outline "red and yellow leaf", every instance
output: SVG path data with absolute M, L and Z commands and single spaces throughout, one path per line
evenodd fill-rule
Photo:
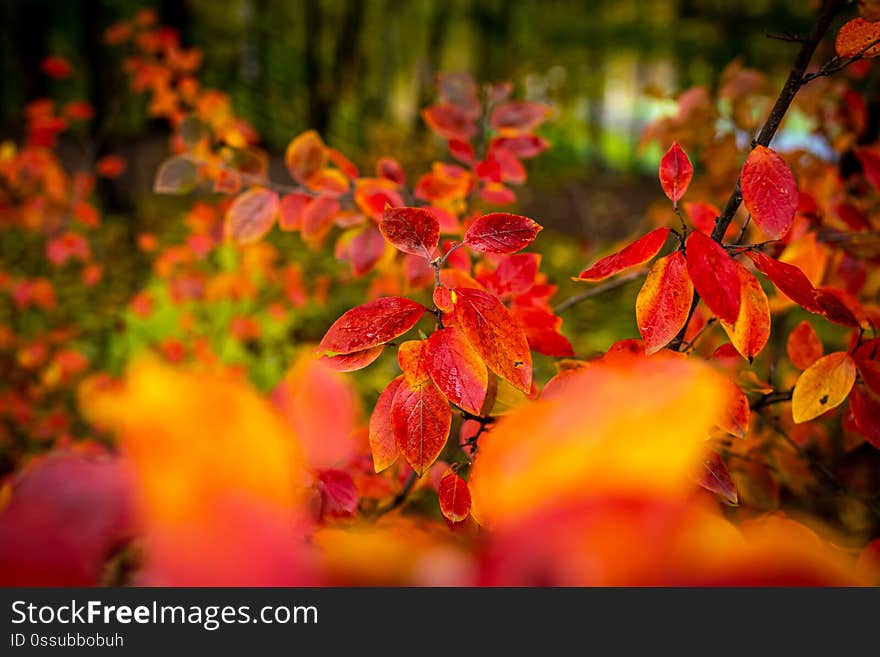
M 327 158 L 326 148 L 321 138 L 315 130 L 309 130 L 294 138 L 288 146 L 285 153 L 285 163 L 292 178 L 299 183 L 304 183 L 311 176 L 323 168 Z
M 741 175 L 741 189 L 744 204 L 756 225 L 771 239 L 777 239 L 786 234 L 791 227 L 798 205 L 799 196 L 796 181 L 786 162 L 777 152 L 758 144 L 750 153 L 744 164 Z
M 438 499 L 442 514 L 452 523 L 459 523 L 466 519 L 470 511 L 471 499 L 469 488 L 466 482 L 457 474 L 449 470 L 441 479 L 438 489 Z
M 721 324 L 733 344 L 741 355 L 750 361 L 764 348 L 770 336 L 771 318 L 768 299 L 756 277 L 743 266 L 733 260 L 741 285 L 741 300 L 739 312 L 736 321 L 732 324 L 722 320 Z
M 666 195 L 673 203 L 676 208 L 679 201 L 685 193 L 693 176 L 693 167 L 687 155 L 677 142 L 673 143 L 661 160 L 659 168 L 659 177 L 662 189 Z
M 322 365 L 334 370 L 342 372 L 349 372 L 361 369 L 373 363 L 381 354 L 385 345 L 379 345 L 374 347 L 360 351 L 332 356 L 323 356 L 319 359 Z
M 532 377 L 532 363 L 527 338 L 508 310 L 495 296 L 479 290 L 466 288 L 455 288 L 454 293 L 454 301 L 458 323 L 464 335 L 489 368 L 516 388 L 526 393 L 530 390 Z
M 418 322 L 425 310 L 424 306 L 414 301 L 400 297 L 383 297 L 352 309 L 343 314 L 330 328 L 319 343 L 318 351 L 324 355 L 348 354 L 372 348 L 385 343 L 401 335 L 409 330 Z
M 792 400 L 792 408 L 793 418 L 796 423 L 802 423 L 811 420 L 840 405 L 849 395 L 856 378 L 856 366 L 850 355 L 845 352 L 834 352 L 819 359 L 801 374 L 795 385 Z
M 735 262 L 719 244 L 700 232 L 692 232 L 687 241 L 686 248 L 687 269 L 694 287 L 711 311 L 722 321 L 732 323 L 736 322 L 740 313 L 742 280 Z
M 253 188 L 237 197 L 230 206 L 226 215 L 225 229 L 227 237 L 239 244 L 248 244 L 259 240 L 270 230 L 278 214 L 279 202 L 278 194 L 270 190 L 259 188 Z
M 434 462 L 442 451 L 448 437 L 451 424 L 451 411 L 447 400 L 430 379 L 412 388 L 404 379 L 394 396 L 391 408 L 391 420 L 394 437 L 399 451 L 420 478 Z
M 539 224 L 527 217 L 505 213 L 491 213 L 477 218 L 470 226 L 464 236 L 464 243 L 476 251 L 502 254 L 513 253 L 522 249 L 532 243 L 542 228 Z
M 688 275 L 685 258 L 680 251 L 676 251 L 654 262 L 638 295 L 636 302 L 636 313 L 638 328 L 644 342 L 646 355 L 655 353 L 671 341 L 685 324 L 693 298 L 693 286 Z
M 393 401 L 398 390 L 404 379 L 402 375 L 391 381 L 379 397 L 371 415 L 369 423 L 369 442 L 372 455 L 374 470 L 378 473 L 391 466 L 397 459 L 399 454 L 392 427 L 391 409 Z
M 799 369 L 804 370 L 808 368 L 823 355 L 823 345 L 809 321 L 803 320 L 791 332 L 787 341 L 787 353 L 793 365 Z
M 432 259 L 439 241 L 440 227 L 436 216 L 424 209 L 412 207 L 403 207 L 393 208 L 389 207 L 385 209 L 379 226 L 386 239 L 398 249 L 403 252 Z
M 488 387 L 488 373 L 486 365 L 462 333 L 456 328 L 446 328 L 434 332 L 428 340 L 427 365 L 432 379 L 443 394 L 454 404 L 474 415 L 480 414 Z
M 406 383 L 411 387 L 415 387 L 422 384 L 430 378 L 428 367 L 428 340 L 412 340 L 402 343 L 398 348 L 398 363 L 405 378 Z
M 656 256 L 665 243 L 670 231 L 670 228 L 663 227 L 652 231 L 615 253 L 602 258 L 590 267 L 581 272 L 579 276 L 580 280 L 600 281 L 633 266 L 641 265 Z

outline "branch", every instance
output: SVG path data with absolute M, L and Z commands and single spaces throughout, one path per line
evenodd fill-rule
M 880 37 L 869 43 L 854 55 L 847 58 L 842 58 L 835 56 L 828 61 L 816 72 L 804 75 L 802 79 L 802 84 L 806 84 L 817 78 L 825 76 L 829 76 L 844 69 L 853 63 L 862 59 L 867 52 L 869 50 L 880 43 Z
M 758 411 L 773 404 L 791 401 L 793 393 L 793 388 L 790 389 L 782 391 L 772 391 L 763 395 L 750 403 L 750 409 L 753 411 Z
M 838 11 L 846 4 L 846 0 L 825 0 L 821 11 L 808 37 L 803 42 L 790 71 L 787 79 L 767 119 L 752 146 L 761 145 L 767 147 L 776 133 L 783 119 L 800 88 L 806 83 L 805 74 L 812 57 Z M 721 214 L 716 220 L 711 236 L 718 244 L 722 244 L 724 236 L 742 202 L 741 183 L 739 178 Z M 699 295 L 695 292 L 689 313 L 681 330 L 670 344 L 670 348 L 679 350 L 694 312 L 700 300 Z
M 562 301 L 553 308 L 553 312 L 558 315 L 575 305 L 585 300 L 601 294 L 605 292 L 622 286 L 646 274 L 646 270 L 639 270 L 627 275 L 589 289 L 581 293 L 572 296 Z
M 386 505 L 377 509 L 375 513 L 376 517 L 386 514 L 402 506 L 418 479 L 415 471 L 412 471 L 406 480 L 400 492 Z

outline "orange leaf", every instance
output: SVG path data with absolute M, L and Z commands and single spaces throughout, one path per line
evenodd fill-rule
M 741 285 L 741 300 L 739 312 L 736 321 L 732 324 L 722 320 L 721 324 L 733 344 L 741 355 L 750 361 L 763 349 L 769 339 L 771 322 L 769 302 L 757 278 L 743 266 L 733 260 Z
M 318 350 L 324 355 L 348 354 L 381 345 L 408 331 L 418 322 L 425 310 L 421 304 L 402 297 L 383 297 L 357 307 L 344 313 L 330 328 L 319 343 Z
M 732 323 L 736 321 L 740 312 L 742 283 L 736 264 L 723 248 L 713 240 L 700 232 L 692 232 L 687 241 L 686 248 L 687 270 L 695 288 L 711 311 L 722 321 Z
M 741 174 L 741 189 L 744 204 L 759 228 L 771 239 L 777 239 L 786 234 L 791 227 L 797 209 L 799 197 L 796 181 L 785 160 L 772 149 L 759 145 L 752 150 L 743 166 Z
M 453 293 L 457 319 L 462 332 L 490 369 L 521 391 L 528 393 L 532 379 L 532 364 L 531 355 L 526 337 L 505 306 L 493 296 L 480 290 L 465 288 L 456 288 Z
M 226 212 L 225 229 L 226 236 L 239 244 L 246 244 L 256 242 L 269 232 L 278 214 L 279 198 L 277 193 L 263 188 L 254 188 L 238 196 Z
M 279 209 L 279 228 L 283 231 L 292 231 L 300 229 L 302 225 L 302 216 L 305 209 L 313 200 L 312 195 L 302 192 L 294 192 L 285 195 L 281 199 Z
M 464 243 L 479 252 L 505 254 L 519 251 L 533 242 L 542 227 L 530 218 L 506 213 L 491 213 L 477 218 L 470 226 L 464 236 Z
M 471 500 L 470 492 L 467 483 L 457 474 L 450 470 L 441 479 L 438 490 L 439 505 L 442 513 L 452 523 L 462 522 L 470 512 Z
M 326 158 L 326 149 L 323 142 L 317 132 L 313 130 L 309 130 L 294 138 L 288 146 L 285 153 L 285 163 L 292 178 L 299 183 L 304 183 L 311 176 L 323 168 Z
M 602 258 L 590 267 L 581 272 L 579 276 L 580 280 L 600 281 L 631 267 L 645 263 L 656 255 L 663 246 L 670 232 L 669 228 L 663 227 L 652 231 L 615 253 Z
M 404 380 L 400 385 L 393 399 L 391 410 L 391 420 L 394 437 L 399 451 L 420 478 L 433 463 L 445 447 L 451 424 L 451 412 L 448 402 L 432 381 L 429 379 L 413 388 Z
M 748 399 L 738 385 L 732 381 L 726 380 L 728 395 L 728 400 L 722 411 L 718 424 L 721 429 L 734 436 L 743 438 L 747 435 L 750 419 L 751 411 Z
M 671 146 L 661 160 L 659 168 L 659 177 L 662 189 L 666 195 L 677 208 L 678 202 L 685 193 L 693 176 L 693 167 L 687 155 L 676 141 Z
M 684 325 L 693 299 L 693 286 L 687 272 L 685 258 L 680 251 L 676 251 L 654 262 L 638 295 L 636 302 L 636 313 L 638 328 L 645 345 L 645 353 L 653 354 L 672 340 Z
M 402 343 L 398 348 L 398 363 L 403 373 L 406 383 L 411 387 L 415 387 L 420 385 L 430 378 L 428 367 L 428 340 L 412 340 Z
M 809 321 L 804 320 L 791 331 L 787 341 L 787 353 L 793 365 L 799 369 L 805 370 L 823 355 L 823 346 L 818 336 Z
M 432 259 L 439 241 L 440 226 L 436 216 L 421 208 L 409 207 L 394 208 L 390 207 L 383 212 L 379 227 L 386 239 L 398 249 L 406 253 L 421 256 L 429 260 Z
M 477 130 L 473 118 L 457 106 L 449 103 L 438 103 L 422 109 L 422 116 L 432 131 L 447 139 L 456 139 L 467 141 L 476 134 Z
M 427 366 L 433 381 L 452 403 L 475 415 L 480 414 L 486 395 L 488 386 L 488 372 L 484 362 L 460 331 L 454 328 L 447 328 L 433 332 L 428 341 Z
M 860 53 L 870 46 L 863 54 L 864 57 L 874 57 L 880 54 L 880 44 L 870 45 L 880 39 L 880 23 L 867 21 L 862 18 L 856 18 L 843 25 L 839 31 L 835 43 L 835 49 L 839 57 L 851 57 Z
M 336 198 L 325 196 L 319 196 L 305 206 L 301 215 L 301 231 L 303 238 L 308 243 L 312 243 L 323 238 L 333 225 L 333 221 L 340 208 L 340 203 Z
M 373 460 L 374 471 L 378 473 L 391 466 L 398 459 L 398 450 L 392 427 L 391 411 L 394 398 L 404 379 L 403 375 L 399 376 L 388 384 L 384 391 L 380 394 L 370 418 L 369 425 L 369 442 Z
M 847 352 L 835 352 L 819 359 L 800 375 L 795 385 L 792 400 L 792 412 L 795 423 L 802 423 L 817 417 L 841 404 L 847 397 L 854 384 L 856 376 L 855 363 Z
M 545 121 L 550 114 L 550 107 L 542 103 L 518 100 L 505 102 L 495 107 L 490 118 L 490 124 L 495 130 L 514 133 L 523 132 L 529 132 Z

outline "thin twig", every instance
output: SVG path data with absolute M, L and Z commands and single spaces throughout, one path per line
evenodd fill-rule
M 400 492 L 386 505 L 377 509 L 375 513 L 377 517 L 388 513 L 402 506 L 418 479 L 418 477 L 414 471 L 412 471 L 406 480 Z
M 554 307 L 553 312 L 558 315 L 581 302 L 588 299 L 599 295 L 622 286 L 646 274 L 646 270 L 639 270 L 627 275 L 620 277 L 601 285 L 589 289 L 581 293 L 572 296 L 562 301 Z
M 760 397 L 750 403 L 750 409 L 753 411 L 758 411 L 773 404 L 786 402 L 792 400 L 793 388 L 790 389 L 782 391 L 777 391 L 775 390 L 764 394 Z

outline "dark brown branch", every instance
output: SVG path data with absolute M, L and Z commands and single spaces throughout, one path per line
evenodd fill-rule
M 750 409 L 753 411 L 758 411 L 773 404 L 791 401 L 793 393 L 793 388 L 782 391 L 772 391 L 763 395 L 750 403 Z
M 805 73 L 814 54 L 838 11 L 846 4 L 846 0 L 826 0 L 808 37 L 802 44 L 783 87 L 767 119 L 752 146 L 760 145 L 767 147 L 776 133 L 800 88 L 805 84 Z M 741 184 L 739 178 L 720 216 L 716 220 L 710 237 L 720 245 L 727 230 L 742 202 Z M 680 350 L 683 339 L 700 298 L 695 292 L 687 318 L 681 330 L 670 344 L 670 348 Z
M 406 480 L 400 492 L 386 505 L 377 509 L 375 513 L 376 517 L 386 514 L 402 506 L 418 479 L 416 472 L 412 471 Z

